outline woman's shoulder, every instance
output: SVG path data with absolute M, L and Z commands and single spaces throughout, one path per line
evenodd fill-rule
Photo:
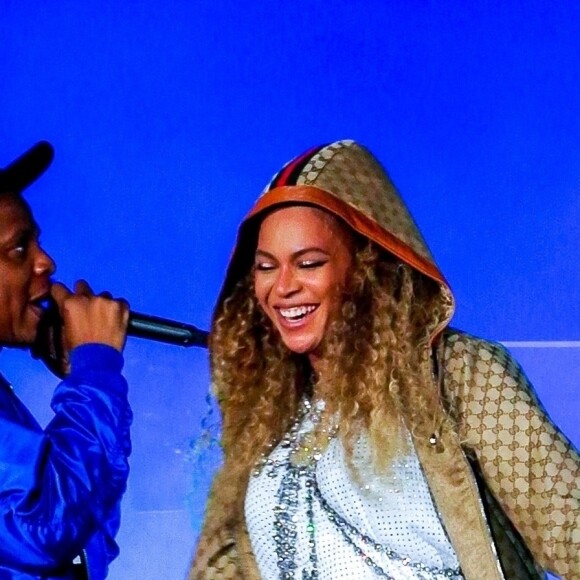
M 466 363 L 489 362 L 503 365 L 514 362 L 507 348 L 499 342 L 485 339 L 455 328 L 449 327 L 443 333 L 441 339 L 441 345 L 444 350 L 444 359 L 446 362 L 450 359 L 461 359 Z
M 498 342 L 487 340 L 453 328 L 449 328 L 443 333 L 440 348 L 440 363 L 443 373 L 443 383 L 449 389 L 456 390 L 459 384 L 487 392 L 494 390 L 502 391 L 504 395 L 522 389 L 531 395 L 532 388 L 523 370 L 504 345 Z

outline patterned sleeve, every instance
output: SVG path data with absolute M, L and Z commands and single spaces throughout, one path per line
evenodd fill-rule
M 487 484 L 541 566 L 567 579 L 580 579 L 580 457 L 576 449 L 551 421 L 519 365 L 502 346 L 460 334 L 452 334 L 447 340 L 445 358 L 446 383 L 453 413 L 456 417 L 461 437 L 465 444 L 476 456 Z
M 196 547 L 194 558 L 188 576 L 188 580 L 231 580 L 243 578 L 239 569 L 238 555 L 235 540 L 223 524 L 220 493 L 221 483 L 224 477 L 223 467 L 214 479 L 207 503 L 205 519 L 202 531 Z

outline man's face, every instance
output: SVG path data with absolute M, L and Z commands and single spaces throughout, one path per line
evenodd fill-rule
M 37 328 L 42 312 L 41 303 L 48 295 L 51 284 L 50 277 L 55 269 L 55 264 L 48 254 L 41 248 L 38 240 L 39 230 L 26 203 L 19 195 L 2 193 L 0 197 L 0 345 L 31 345 L 36 338 Z

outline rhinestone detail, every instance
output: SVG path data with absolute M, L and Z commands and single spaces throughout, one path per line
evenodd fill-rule
M 388 546 L 376 542 L 349 522 L 333 509 L 323 496 L 318 486 L 316 475 L 316 466 L 322 452 L 312 444 L 309 436 L 319 423 L 324 404 L 320 402 L 313 404 L 305 398 L 302 403 L 295 422 L 280 444 L 287 452 L 277 458 L 264 455 L 253 472 L 255 477 L 265 469 L 268 476 L 275 477 L 279 469 L 285 469 L 276 495 L 277 504 L 274 510 L 274 539 L 280 580 L 297 580 L 296 547 L 298 531 L 296 522 L 300 491 L 303 485 L 306 495 L 306 527 L 309 554 L 308 565 L 303 567 L 301 580 L 315 580 L 320 579 L 316 549 L 316 525 L 314 519 L 314 501 L 318 503 L 322 511 L 359 558 L 379 577 L 394 580 L 374 559 L 371 552 L 385 556 L 390 560 L 413 570 L 417 578 L 428 580 L 438 578 L 463 579 L 460 568 L 439 568 L 412 561 L 409 557 L 399 554 Z M 308 460 L 303 464 L 296 465 L 291 459 L 300 451 L 307 451 Z M 310 422 L 310 430 L 300 432 L 306 420 Z M 335 436 L 337 429 L 332 429 L 327 434 L 329 440 Z

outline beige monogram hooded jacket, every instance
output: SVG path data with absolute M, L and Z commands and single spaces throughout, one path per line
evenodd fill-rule
M 458 426 L 437 445 L 415 440 L 418 455 L 436 504 L 467 580 L 486 580 L 540 578 L 545 568 L 567 579 L 580 579 L 580 456 L 545 413 L 520 367 L 501 346 L 446 328 L 453 311 L 453 298 L 410 214 L 382 167 L 365 148 L 351 141 L 342 141 L 312 149 L 290 162 L 273 179 L 240 228 L 236 246 L 219 299 L 224 301 L 239 278 L 249 271 L 253 258 L 251 233 L 264 210 L 279 204 L 293 202 L 314 204 L 340 217 L 359 233 L 367 237 L 441 286 L 442 304 L 448 315 L 433 337 L 434 351 L 439 369 L 438 384 L 432 386 L 440 391 L 442 406 Z M 227 478 L 227 463 L 214 481 L 207 508 L 206 519 L 189 575 L 190 580 L 234 579 L 256 580 L 260 579 L 242 514 L 235 529 L 226 529 L 219 515 L 225 510 L 220 497 L 220 483 Z

